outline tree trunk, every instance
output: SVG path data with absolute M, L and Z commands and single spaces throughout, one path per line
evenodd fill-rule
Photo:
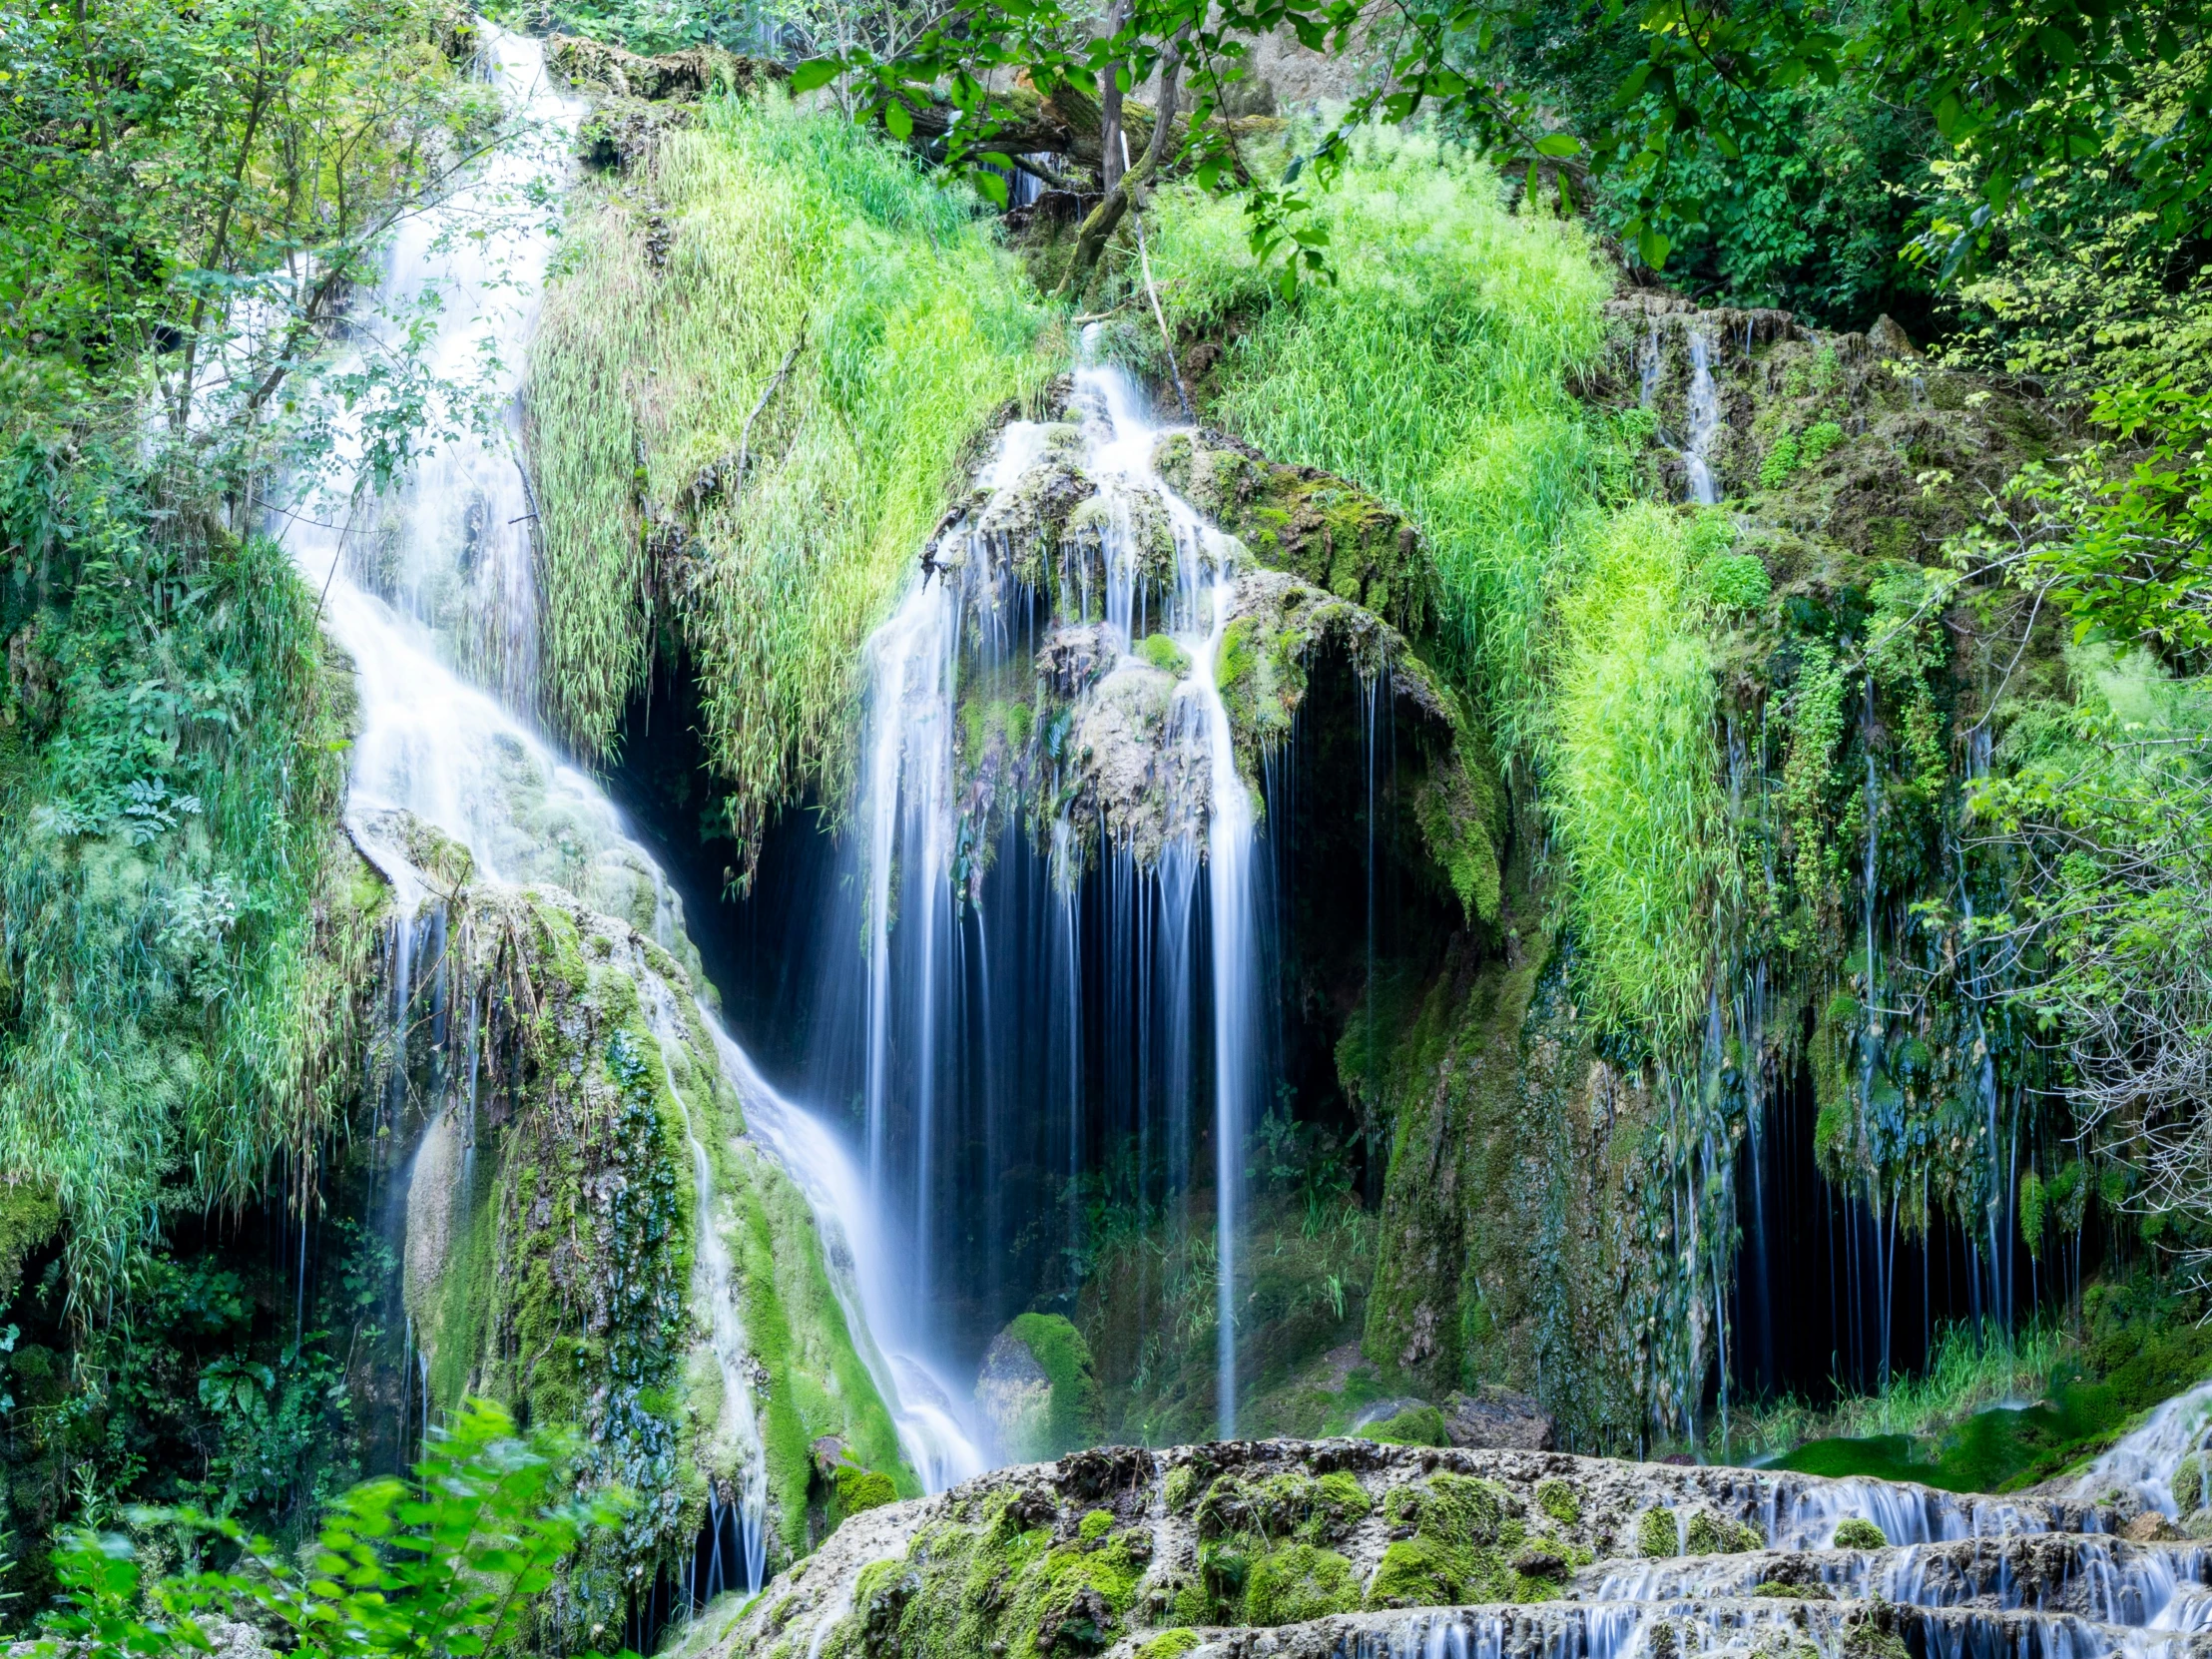
M 1072 299 L 1083 291 L 1104 249 L 1130 206 L 1132 195 L 1152 178 L 1162 161 L 1177 102 L 1182 43 L 1180 37 L 1169 48 L 1162 61 L 1160 95 L 1150 142 L 1144 153 L 1124 177 L 1117 181 L 1082 225 L 1068 271 L 1056 293 L 1059 297 Z

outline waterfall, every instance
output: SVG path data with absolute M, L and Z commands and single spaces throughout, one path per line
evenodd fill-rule
M 558 886 L 684 957 L 679 899 L 597 783 L 563 759 L 535 728 L 534 506 L 521 464 L 515 394 L 552 243 L 543 229 L 472 236 L 562 163 L 584 109 L 547 81 L 541 44 L 479 21 L 485 60 L 523 136 L 493 152 L 463 191 L 412 221 L 396 239 L 377 299 L 387 314 L 427 299 L 439 308 L 432 364 L 451 379 L 472 363 L 493 362 L 507 411 L 503 430 L 459 439 L 415 465 L 401 486 L 382 497 L 362 487 L 340 515 L 287 514 L 280 530 L 308 586 L 321 594 L 321 624 L 352 661 L 359 695 L 358 730 L 345 816 L 349 833 L 394 886 L 391 988 L 395 1025 L 403 1031 L 424 911 L 440 919 L 444 899 L 422 873 L 418 826 L 429 826 L 467 852 L 473 881 Z M 767 1484 L 754 1376 L 730 1250 L 719 1234 L 713 1160 L 686 1110 L 699 1216 L 694 1290 L 724 1388 L 724 1420 L 740 1470 L 735 1495 L 738 1555 L 726 1582 L 756 1592 L 766 1579 Z M 696 1005 L 748 1117 L 749 1132 L 784 1163 L 831 1231 L 819 1169 L 835 1158 L 834 1142 L 765 1084 L 707 1009 Z M 908 1455 L 934 1488 L 981 1466 L 943 1410 L 910 1395 L 929 1381 L 878 1363 L 874 1374 Z M 666 981 L 641 957 L 629 963 L 669 1064 L 681 1021 L 675 998 L 695 993 Z M 862 1283 L 883 1275 L 849 1211 L 833 1255 Z M 358 415 L 339 421 L 334 449 L 341 469 L 358 470 L 365 446 Z M 872 1354 L 862 1322 L 873 1306 L 864 1297 L 845 1309 L 861 1353 Z M 383 334 L 365 315 L 355 328 L 377 349 Z M 718 1492 L 711 1518 L 719 1546 L 726 1515 Z M 409 1412 L 428 1413 L 426 1355 L 422 1401 Z
M 2205 1454 L 2212 1443 L 2212 1382 L 2206 1382 L 2162 1403 L 2135 1429 L 2094 1460 L 2075 1482 L 2075 1492 L 2084 1499 L 2101 1500 L 2114 1489 L 2133 1493 L 2147 1507 L 2171 1517 L 2181 1512 L 2171 1485 L 2182 1461 L 2193 1454 Z
M 1685 456 L 1691 501 L 1707 507 L 1719 503 L 1720 495 L 1708 461 L 1709 450 L 1720 423 L 1719 402 L 1711 365 L 1713 342 L 1706 334 L 1693 327 L 1688 333 L 1692 364 L 1692 374 L 1687 399 L 1687 426 Z
M 817 1092 L 856 1099 L 865 1123 L 864 1189 L 877 1224 L 899 1236 L 903 1273 L 864 1299 L 877 1341 L 905 1354 L 972 1357 L 997 1321 L 1029 1302 L 995 1281 L 1030 1215 L 1008 1215 L 1001 1188 L 1019 1170 L 1064 1184 L 1066 1248 L 1078 1247 L 1086 1146 L 1122 1131 L 1147 1152 L 1164 1150 L 1170 1194 L 1187 1178 L 1194 1113 L 1193 1039 L 1210 1039 L 1213 1102 L 1217 1425 L 1233 1433 L 1236 1401 L 1235 1297 L 1243 1140 L 1261 1084 L 1255 811 L 1215 672 L 1232 619 L 1240 550 L 1161 480 L 1153 455 L 1166 436 L 1126 372 L 1095 360 L 1088 337 L 1066 424 L 1010 422 L 976 480 L 978 503 L 936 542 L 896 612 L 871 639 L 856 818 L 845 855 L 847 902 L 825 919 L 832 940 L 860 941 L 864 983 L 831 966 L 814 1044 Z M 1181 663 L 1147 767 L 1168 805 L 1151 833 L 1102 831 L 1088 888 L 1089 844 L 1071 817 L 1069 735 L 1021 729 L 1018 764 L 1039 769 L 1023 805 L 994 830 L 991 792 L 1004 782 L 972 759 L 982 721 L 1026 723 L 1051 659 L 1088 685 L 1165 656 Z M 1008 522 L 1018 503 L 1063 486 L 1094 489 L 1043 588 L 1015 577 Z M 989 1235 L 965 1277 L 950 1232 L 972 1238 L 980 1225 Z M 1090 984 L 1083 940 L 1096 927 L 1112 947 Z M 966 1309 L 966 1331 L 946 1330 L 948 1303 Z M 1043 1293 L 1070 1295 L 1071 1281 L 1038 1279 Z M 828 956 L 849 964 L 849 941 Z

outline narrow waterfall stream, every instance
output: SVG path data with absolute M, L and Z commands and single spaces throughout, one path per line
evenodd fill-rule
M 466 438 L 423 460 L 394 493 L 359 492 L 342 526 L 299 515 L 281 532 L 311 589 L 321 594 L 323 627 L 352 660 L 359 694 L 358 732 L 345 821 L 357 845 L 393 883 L 391 999 L 404 1020 L 425 930 L 444 936 L 446 895 L 422 873 L 417 826 L 430 826 L 468 852 L 473 881 L 561 886 L 591 907 L 639 920 L 662 949 L 685 954 L 681 901 L 597 783 L 566 762 L 535 729 L 533 501 L 521 466 L 513 400 L 551 245 L 543 231 L 471 236 L 564 159 L 583 109 L 550 86 L 540 43 L 480 23 L 484 57 L 522 136 L 493 154 L 470 186 L 401 234 L 376 303 L 385 313 L 435 294 L 440 309 L 433 364 L 448 377 L 490 359 L 509 402 L 505 428 L 484 439 Z M 903 1451 L 933 1490 L 982 1467 L 943 1391 L 920 1367 L 887 1361 L 865 1335 L 885 1277 L 875 1236 L 860 1226 L 843 1153 L 830 1134 L 769 1088 L 706 1007 L 700 1007 L 754 1135 L 818 1206 L 839 1284 L 862 1287 L 846 1303 L 855 1341 L 898 1427 Z M 721 1562 L 725 1510 L 712 1499 L 716 1564 L 696 1593 L 761 1588 L 767 1566 L 765 1463 L 753 1374 L 730 1248 L 721 1235 L 714 1164 L 686 1112 L 700 1226 L 693 1298 L 725 1391 L 724 1423 L 738 1459 L 734 1561 Z M 411 1169 L 474 1149 L 473 1081 L 426 1129 Z M 641 957 L 628 964 L 669 1064 L 684 987 L 669 982 Z M 442 1247 L 409 1208 L 408 1259 Z M 340 462 L 358 462 L 363 438 L 356 421 L 339 431 Z M 429 1422 L 428 1356 L 422 1357 L 423 1398 L 408 1405 Z
M 831 1019 L 818 1040 L 818 1075 L 835 1077 L 842 1052 L 861 1052 L 870 1206 L 904 1236 L 906 1272 L 869 1310 L 875 1340 L 921 1354 L 951 1351 L 935 1313 L 949 1286 L 940 1218 L 960 1216 L 974 1196 L 954 1161 L 963 1145 L 981 1145 L 987 1236 L 1000 1241 L 1029 1218 L 999 1215 L 1002 1178 L 1032 1157 L 1066 1185 L 1071 1215 L 1093 1113 L 1164 1139 L 1170 1189 L 1189 1181 L 1199 1099 L 1191 1049 L 1210 1039 L 1216 1296 L 1216 1422 L 1233 1434 L 1237 1401 L 1235 1306 L 1242 1140 L 1260 1090 L 1254 801 L 1242 776 L 1216 672 L 1237 585 L 1239 548 L 1171 489 L 1153 464 L 1164 430 L 1126 371 L 1095 359 L 1095 328 L 1074 378 L 1069 425 L 1012 422 L 976 481 L 983 503 L 943 536 L 895 614 L 873 638 L 857 826 L 847 857 L 866 963 L 861 1043 Z M 1179 668 L 1153 767 L 1166 775 L 1164 823 L 1139 851 L 1107 830 L 1097 853 L 1116 935 L 1108 972 L 1133 976 L 1101 993 L 1079 965 L 1084 853 L 1067 811 L 1065 772 L 1039 782 L 1042 867 L 1031 873 L 1033 821 L 984 839 L 981 781 L 963 776 L 955 739 L 965 697 L 1003 677 L 1018 696 L 1043 631 L 1048 655 L 1073 639 L 1100 673 L 1145 654 Z M 1097 486 L 1083 554 L 1052 574 L 1058 610 L 1039 618 L 1037 596 L 1006 570 L 1010 532 L 997 526 L 1062 463 Z M 1102 1101 L 1086 1076 L 1087 1037 L 1127 1072 Z

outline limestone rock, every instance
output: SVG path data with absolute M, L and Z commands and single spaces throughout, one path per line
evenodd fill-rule
M 2120 1536 L 2134 1542 L 2176 1541 L 2185 1537 L 2184 1532 L 2162 1513 L 2155 1510 L 2146 1510 L 2126 1522 L 2120 1531 Z
M 933 1497 L 886 1505 L 850 1520 L 811 1558 L 780 1577 L 713 1641 L 690 1650 L 707 1659 L 872 1659 L 922 1650 L 930 1633 L 960 1627 L 976 1652 L 1109 1653 L 1116 1659 L 1190 1650 L 1233 1659 L 1457 1653 L 1727 1652 L 1751 1659 L 1803 1659 L 1807 1640 L 1832 1659 L 1899 1659 L 1885 1641 L 1925 1623 L 1945 1652 L 2043 1651 L 2033 1619 L 2103 1619 L 2100 1585 L 2170 1572 L 2169 1547 L 2113 1541 L 2109 1513 L 2072 1499 L 1952 1494 L 1899 1484 L 1727 1467 L 1680 1467 L 1518 1450 L 1478 1451 L 1344 1439 L 1210 1442 L 1157 1452 L 1114 1446 L 984 1475 Z M 1912 1547 L 1857 1551 L 1822 1547 L 1841 1519 L 1875 1510 L 1914 1522 Z M 1639 1522 L 1681 1516 L 1701 1553 L 1635 1561 Z M 1002 1353 L 1003 1365 L 1034 1388 L 1044 1365 Z M 2031 1613 L 1974 1600 L 2002 1582 Z M 1913 1604 L 1883 1602 L 1901 1583 L 1914 1586 Z
M 1050 1433 L 1052 1383 L 1050 1378 L 1026 1343 L 1009 1327 L 992 1340 L 981 1364 L 974 1395 L 979 1415 L 996 1444 L 1018 1461 L 1037 1454 Z
M 1553 1439 L 1553 1418 L 1532 1398 L 1495 1385 L 1483 1385 L 1475 1394 L 1453 1393 L 1445 1400 L 1444 1425 L 1452 1445 L 1467 1448 L 1512 1449 L 1536 1451 L 1550 1449 Z

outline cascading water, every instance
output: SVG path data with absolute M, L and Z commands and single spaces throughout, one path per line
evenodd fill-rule
M 2184 1460 L 2195 1455 L 2200 1470 L 2212 1470 L 2212 1382 L 2206 1382 L 2156 1407 L 2143 1424 L 2097 1458 L 2075 1483 L 2078 1494 L 2095 1501 L 2114 1491 L 2126 1492 L 2171 1518 L 2187 1509 L 2174 1492 L 2174 1482 Z M 2196 1508 L 2212 1507 L 2212 1473 L 2200 1473 Z
M 460 441 L 424 460 L 387 496 L 359 490 L 343 526 L 290 516 L 281 531 L 308 584 L 322 595 L 322 625 L 352 659 L 359 695 L 358 731 L 345 820 L 355 841 L 394 886 L 391 990 L 395 1025 L 404 1025 L 413 985 L 427 974 L 417 932 L 433 930 L 442 950 L 445 895 L 423 874 L 422 825 L 467 850 L 471 881 L 557 886 L 686 956 L 679 900 L 598 785 L 559 757 L 528 723 L 536 699 L 531 504 L 511 408 L 551 242 L 541 229 L 507 233 L 495 262 L 479 232 L 564 156 L 583 110 L 548 84 L 539 43 L 479 23 L 485 61 L 522 136 L 494 152 L 468 187 L 410 224 L 395 242 L 379 297 L 387 313 L 436 294 L 440 319 L 430 365 L 450 379 L 474 362 L 499 364 L 510 412 L 504 432 Z M 760 1588 L 766 1574 L 766 1476 L 754 1382 L 729 1248 L 719 1235 L 713 1162 L 686 1114 L 700 1217 L 694 1292 L 725 1392 L 724 1420 L 737 1455 L 735 1559 L 696 1589 Z M 844 1166 L 833 1139 L 767 1087 L 705 1008 L 699 1008 L 758 1136 L 812 1199 L 845 1202 L 834 1173 Z M 855 1331 L 911 1460 L 933 1489 L 981 1465 L 949 1414 L 932 1402 L 901 1404 L 927 1378 L 886 1365 Z M 680 997 L 691 997 L 640 957 L 628 965 L 669 1058 Z M 474 1146 L 474 1122 L 451 1123 L 452 1104 L 426 1130 L 414 1163 Z M 846 1227 L 831 1254 L 861 1285 L 882 1277 L 871 1238 Z M 357 468 L 364 444 L 357 421 L 339 425 L 338 464 Z M 719 1548 L 725 1522 L 719 1494 L 711 1523 Z M 408 1410 L 429 1411 L 426 1382 Z
M 1711 363 L 1713 343 L 1707 335 L 1693 327 L 1688 334 L 1692 365 L 1692 372 L 1687 401 L 1687 429 L 1684 453 L 1691 501 L 1701 505 L 1716 505 L 1719 500 L 1719 491 L 1708 460 L 1711 445 L 1721 422 L 1719 401 Z
M 863 944 L 864 989 L 839 1020 L 836 954 L 816 1045 L 817 1086 L 858 1101 L 866 1123 L 866 1187 L 882 1225 L 904 1236 L 907 1271 L 867 1302 L 876 1341 L 911 1355 L 969 1352 L 1009 1308 L 1004 1286 L 957 1283 L 946 1226 L 993 1240 L 977 1264 L 987 1281 L 1033 1215 L 1009 1216 L 1005 1190 L 1016 1171 L 1043 1172 L 1064 1191 L 1072 1246 L 1087 1143 L 1121 1128 L 1149 1152 L 1164 1142 L 1167 1188 L 1179 1192 L 1189 1178 L 1200 1043 L 1210 1041 L 1215 1163 L 1216 1422 L 1228 1434 L 1236 1417 L 1235 1296 L 1241 1143 L 1260 1078 L 1256 818 L 1214 669 L 1231 620 L 1240 550 L 1166 485 L 1153 462 L 1165 433 L 1121 369 L 1087 360 L 1074 377 L 1074 427 L 1013 422 L 977 480 L 981 505 L 939 540 L 901 606 L 869 644 L 870 687 L 847 889 L 858 897 L 829 925 Z M 1139 661 L 1139 647 L 1180 665 L 1149 766 L 1167 806 L 1146 834 L 1103 834 L 1098 904 L 1083 904 L 1084 844 L 1066 810 L 1071 768 L 1060 730 L 1032 735 L 1048 757 L 1025 821 L 989 833 L 976 779 L 961 772 L 962 720 L 998 721 L 1052 661 L 1080 658 L 1086 685 Z M 1037 591 L 1010 575 L 995 517 L 1063 460 L 1097 490 L 1078 552 L 1051 575 L 1058 609 L 1040 616 Z M 1086 983 L 1081 936 L 1100 924 L 1115 933 L 1105 984 Z M 944 1332 L 940 1309 L 980 1302 L 964 1341 Z

